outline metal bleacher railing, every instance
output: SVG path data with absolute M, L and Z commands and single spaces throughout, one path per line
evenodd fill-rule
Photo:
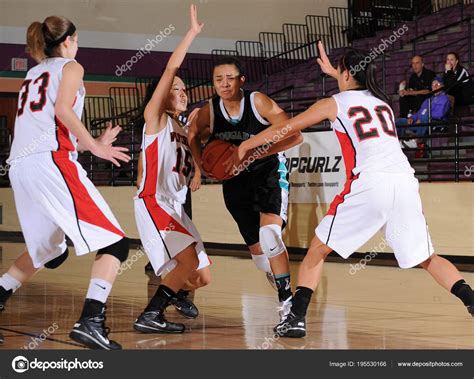
M 329 52 L 334 49 L 350 45 L 351 39 L 369 35 L 376 29 L 396 23 L 403 16 L 392 16 L 378 19 L 374 25 L 373 15 L 363 14 L 354 15 L 346 8 L 330 7 L 327 16 L 311 15 L 305 16 L 305 24 L 283 24 L 281 33 L 261 32 L 257 41 L 237 41 L 233 50 L 214 49 L 209 58 L 190 58 L 179 72 L 187 86 L 190 106 L 201 103 L 215 94 L 211 77 L 213 62 L 221 56 L 237 56 L 243 63 L 248 83 L 264 82 L 268 92 L 268 78 L 272 75 L 306 62 L 317 55 L 315 41 L 322 40 Z M 140 107 L 145 97 L 147 87 L 155 78 L 137 78 L 134 87 L 111 87 L 108 97 L 86 97 L 83 120 L 94 136 L 98 136 L 109 121 L 123 126 L 124 130 L 119 137 L 117 144 L 129 147 L 132 158 L 130 163 L 119 168 L 112 167 L 110 163 L 99 160 L 87 153 L 81 155 L 80 160 L 96 184 L 113 185 L 132 185 L 136 178 L 136 167 L 141 139 Z M 449 133 L 439 134 L 430 132 L 426 138 L 429 143 L 424 144 L 421 158 L 419 149 L 414 149 L 411 159 L 418 164 L 417 173 L 427 180 L 437 179 L 436 175 L 422 175 L 436 167 L 441 167 L 439 175 L 443 175 L 446 170 L 452 174 L 451 180 L 462 180 L 462 162 L 469 163 L 469 152 L 473 130 L 471 124 L 464 120 L 455 120 L 449 123 Z M 303 111 L 318 98 L 297 95 L 294 86 L 286 86 L 270 94 L 292 117 Z M 405 3 L 401 2 L 396 6 L 388 6 L 386 1 L 372 1 L 374 12 L 387 15 L 395 10 L 403 15 Z M 452 5 L 460 6 L 462 16 L 464 5 L 473 2 L 474 0 L 439 1 L 433 2 L 432 10 L 436 11 Z M 437 140 L 447 142 L 446 146 L 439 146 L 430 142 Z M 331 94 L 323 84 L 322 96 Z M 442 168 L 452 162 L 454 170 Z M 321 130 L 320 126 L 309 131 Z M 467 40 L 470 47 L 470 32 Z M 3 119 L 0 115 L 0 127 Z M 417 34 L 415 38 L 424 37 Z M 412 153 L 408 148 L 407 155 Z

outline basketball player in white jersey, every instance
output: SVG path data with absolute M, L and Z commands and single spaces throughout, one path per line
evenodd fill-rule
M 167 272 L 155 294 L 144 311 L 133 324 L 136 330 L 145 333 L 182 333 L 186 329 L 183 324 L 170 322 L 165 318 L 164 313 L 167 306 L 181 289 L 193 290 L 207 284 L 210 280 L 209 259 L 206 253 L 199 233 L 185 212 L 183 206 L 194 164 L 188 143 L 186 128 L 178 120 L 179 113 L 186 110 L 187 102 L 186 89 L 183 82 L 176 74 L 185 57 L 187 51 L 195 37 L 201 32 L 203 25 L 197 20 L 197 10 L 195 5 L 191 5 L 190 10 L 191 25 L 189 31 L 173 53 L 155 90 L 144 112 L 145 122 L 142 145 L 142 161 L 143 173 L 139 189 L 135 198 L 135 215 L 140 238 L 156 275 L 161 275 Z M 197 172 L 195 180 L 200 181 L 200 173 Z
M 401 268 L 410 268 L 419 265 L 429 272 L 438 283 L 459 298 L 467 308 L 470 314 L 474 315 L 474 292 L 452 263 L 434 253 L 427 225 L 422 210 L 418 181 L 399 145 L 394 122 L 394 116 L 386 96 L 376 83 L 375 67 L 372 62 L 364 69 L 359 65 L 367 57 L 360 52 L 349 51 L 340 59 L 337 69 L 332 66 L 320 41 L 319 43 L 320 55 L 318 62 L 323 72 L 338 80 L 340 93 L 319 101 L 304 112 L 287 122 L 274 125 L 256 136 L 242 143 L 229 162 L 229 167 L 240 162 L 248 150 L 260 146 L 276 136 L 285 137 L 328 119 L 340 143 L 346 169 L 347 181 L 343 191 L 335 197 L 326 215 L 316 229 L 316 234 L 300 267 L 297 287 L 289 316 L 274 328 L 283 337 L 302 337 L 306 334 L 305 315 L 312 295 L 320 280 L 324 261 L 328 254 L 333 250 L 346 259 L 371 238 L 378 230 L 382 228 Z
M 78 49 L 78 36 L 74 24 L 64 17 L 50 16 L 43 23 L 33 22 L 27 30 L 27 49 L 38 65 L 29 70 L 20 90 L 13 142 L 8 162 L 11 167 L 9 173 L 19 220 L 28 251 L 22 254 L 0 279 L 0 310 L 4 307 L 6 300 L 30 277 L 44 267 L 54 270 L 64 262 L 68 255 L 65 234 L 72 240 L 77 256 L 98 250 L 92 269 L 91 279 L 82 313 L 70 334 L 73 340 L 89 347 L 99 349 L 121 349 L 120 344 L 108 339 L 108 330 L 105 326 L 105 305 L 120 265 L 128 257 L 128 241 L 113 214 L 76 159 L 78 150 L 86 150 L 119 166 L 118 160 L 128 162 L 127 149 L 101 143 L 92 137 L 80 120 L 84 104 L 83 67 L 74 60 Z

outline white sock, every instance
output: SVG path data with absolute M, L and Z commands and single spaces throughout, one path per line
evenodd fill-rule
M 105 304 L 112 288 L 112 284 L 102 279 L 96 278 L 92 278 L 89 286 L 86 298 L 96 300 L 101 302 Z
M 272 272 L 269 260 L 267 256 L 263 254 L 259 255 L 251 254 L 251 256 L 257 268 L 262 271 L 268 273 L 272 273 Z
M 22 283 L 12 276 L 7 273 L 5 273 L 0 279 L 0 286 L 1 286 L 6 290 L 12 290 L 12 292 L 15 292 L 22 284 Z

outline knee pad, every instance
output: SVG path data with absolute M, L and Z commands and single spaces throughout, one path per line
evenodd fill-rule
M 262 251 L 268 258 L 272 258 L 281 254 L 286 250 L 285 246 L 282 240 L 282 236 L 281 227 L 276 224 L 271 224 L 260 227 L 259 232 L 260 246 L 261 244 Z
M 44 267 L 50 269 L 55 269 L 61 265 L 67 259 L 68 255 L 68 249 L 66 246 L 66 250 L 59 256 L 55 258 L 44 264 Z
M 113 244 L 101 249 L 97 252 L 97 255 L 103 254 L 107 254 L 111 255 L 115 257 L 122 263 L 128 258 L 129 250 L 129 240 L 126 236 L 119 241 Z

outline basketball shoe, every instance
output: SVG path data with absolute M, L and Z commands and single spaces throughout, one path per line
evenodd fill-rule
M 184 324 L 170 322 L 166 320 L 162 311 L 149 311 L 147 312 L 143 312 L 137 319 L 134 324 L 134 329 L 140 332 L 145 333 L 183 333 L 185 329 Z

